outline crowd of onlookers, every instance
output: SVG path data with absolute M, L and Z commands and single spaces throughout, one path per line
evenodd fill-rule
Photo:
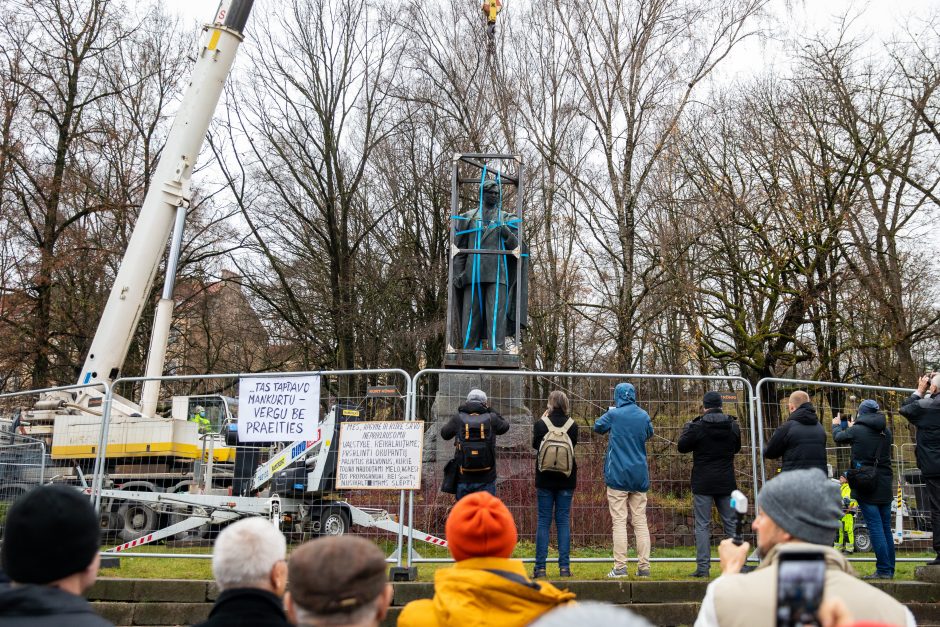
M 728 504 L 734 483 L 733 458 L 742 445 L 737 421 L 723 413 L 721 396 L 711 391 L 703 397 L 702 414 L 686 425 L 678 442 L 679 451 L 693 454 L 692 490 L 697 554 L 695 577 L 708 577 L 711 562 L 709 528 L 713 506 L 717 508 L 727 537 L 718 545 L 720 576 L 708 584 L 695 626 L 778 625 L 778 567 L 795 555 L 815 554 L 823 565 L 824 585 L 815 618 L 824 627 L 859 625 L 916 625 L 908 608 L 858 577 L 841 550 L 832 547 L 845 523 L 847 500 L 856 501 L 874 537 L 891 504 L 890 431 L 876 402 L 864 400 L 854 421 L 833 420 L 834 439 L 852 444 L 852 464 L 846 475 L 850 496 L 826 476 L 826 435 L 805 392 L 794 392 L 789 399 L 790 419 L 772 435 L 763 454 L 769 458 L 782 458 L 782 471 L 761 488 L 753 528 L 760 562 L 755 568 L 745 566 L 753 547 L 733 538 L 736 519 Z M 455 440 L 458 495 L 446 523 L 446 540 L 455 564 L 435 571 L 433 598 L 411 601 L 401 609 L 397 622 L 404 627 L 475 625 L 557 627 L 579 624 L 642 626 L 650 623 L 626 609 L 600 603 L 578 602 L 572 593 L 545 580 L 549 530 L 554 520 L 559 541 L 559 576 L 570 576 L 570 507 L 577 474 L 573 455 L 578 436 L 563 393 L 551 393 L 546 411 L 533 427 L 539 517 L 534 571 L 529 575 L 521 560 L 511 559 L 518 539 L 515 520 L 495 494 L 495 435 L 505 431 L 506 422 L 488 407 L 484 392 L 475 389 L 442 434 Z M 203 627 L 263 625 L 376 626 L 387 618 L 393 597 L 383 553 L 373 542 L 350 536 L 318 538 L 288 552 L 285 537 L 269 520 L 252 517 L 230 524 L 216 537 L 211 567 L 220 593 Z M 45 485 L 23 495 L 7 510 L 0 559 L 7 581 L 0 583 L 0 626 L 109 625 L 82 596 L 96 580 L 100 559 L 100 522 L 86 496 L 67 485 Z M 604 469 L 613 528 L 613 578 L 627 576 L 627 525 L 632 523 L 637 547 L 637 577 L 650 576 L 650 540 L 645 518 L 646 493 L 649 486 L 645 444 L 654 431 L 648 414 L 637 405 L 634 387 L 623 382 L 615 387 L 615 405 L 595 422 L 594 430 L 609 437 Z M 922 378 L 900 412 L 917 427 L 917 460 L 927 486 L 934 529 L 940 529 L 940 374 Z M 887 546 L 875 546 L 878 579 L 894 575 L 894 556 L 889 523 L 882 527 Z

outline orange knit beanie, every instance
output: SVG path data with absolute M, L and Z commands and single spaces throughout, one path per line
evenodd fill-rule
M 449 549 L 455 560 L 460 561 L 475 557 L 494 557 L 509 558 L 517 542 L 517 531 L 513 517 L 502 501 L 486 492 L 474 492 L 457 501 L 446 522 L 446 537 Z

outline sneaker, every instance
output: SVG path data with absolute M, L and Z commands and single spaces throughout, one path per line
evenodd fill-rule
M 940 554 L 938 554 L 938 556 L 933 560 L 926 562 L 926 565 L 932 566 L 936 566 L 940 565 Z
M 697 570 L 690 575 L 690 577 L 695 578 L 708 578 L 710 577 L 710 573 L 706 571 L 699 571 Z
M 893 575 L 878 573 L 877 572 L 872 574 L 861 577 L 861 579 L 866 580 L 889 580 L 894 578 Z
M 647 566 L 647 568 L 638 568 L 637 573 L 637 577 L 650 577 L 650 570 Z
M 560 568 L 559 571 L 559 576 L 563 578 L 568 578 L 573 577 L 569 568 Z
M 543 579 L 547 577 L 547 573 L 545 568 L 535 568 L 533 572 L 532 579 Z
M 613 568 L 607 573 L 607 578 L 622 578 L 628 576 L 627 569 L 623 568 L 621 569 Z

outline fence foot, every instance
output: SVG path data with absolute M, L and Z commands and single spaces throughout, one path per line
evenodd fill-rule
M 413 566 L 407 567 L 391 567 L 389 570 L 389 580 L 393 582 L 402 582 L 415 581 L 417 578 L 417 567 Z
M 120 558 L 115 556 L 102 556 L 100 559 L 100 568 L 109 568 L 120 569 Z

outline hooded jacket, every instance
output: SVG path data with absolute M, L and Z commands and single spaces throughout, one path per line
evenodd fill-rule
M 450 440 L 454 438 L 470 414 L 489 414 L 493 437 L 491 443 L 491 451 L 494 461 L 496 460 L 495 436 L 505 434 L 510 428 L 509 423 L 498 413 L 489 408 L 486 404 L 475 400 L 469 401 L 458 407 L 458 413 L 440 428 L 440 435 L 445 440 Z M 464 483 L 488 483 L 496 480 L 497 474 L 495 464 L 489 471 L 470 474 L 458 473 L 457 480 Z
M 13 584 L 0 589 L 0 625 L 13 625 L 25 627 L 58 627 L 66 625 L 70 627 L 110 627 L 112 624 L 94 612 L 90 603 L 81 597 L 50 586 L 29 584 L 25 585 Z
M 616 405 L 599 418 L 594 425 L 594 431 L 601 434 L 609 433 L 609 437 L 605 460 L 604 472 L 606 485 L 614 489 L 629 492 L 646 492 L 649 488 L 649 477 L 646 452 L 646 441 L 652 437 L 654 431 L 648 413 L 636 405 L 636 394 L 634 386 L 628 383 L 620 383 L 615 388 L 614 400 Z
M 764 457 L 768 459 L 777 459 L 782 457 L 782 471 L 800 469 L 817 468 L 828 474 L 828 467 L 826 457 L 826 432 L 818 420 L 815 409 L 810 402 L 805 402 L 791 413 L 788 420 L 776 430 L 764 450 Z
M 916 427 L 916 444 L 915 453 L 918 467 L 925 478 L 940 478 L 940 394 L 927 398 L 922 398 L 916 394 L 912 394 L 904 403 L 898 412 Z
M 741 450 L 741 439 L 740 428 L 736 420 L 722 413 L 721 408 L 707 409 L 704 414 L 686 424 L 677 442 L 677 448 L 680 453 L 693 453 L 693 465 L 691 479 L 692 493 L 704 495 L 729 495 L 737 488 L 734 471 L 734 455 Z
M 434 598 L 412 601 L 404 607 L 398 619 L 398 627 L 524 627 L 552 608 L 569 603 L 576 597 L 573 593 L 561 590 L 546 582 L 533 582 L 528 579 L 522 561 L 503 558 L 485 557 L 459 561 L 453 567 L 440 569 L 435 573 Z
M 862 503 L 881 505 L 891 503 L 893 499 L 891 457 L 891 447 L 894 440 L 891 431 L 887 426 L 886 417 L 878 410 L 878 406 L 874 401 L 866 400 L 859 407 L 858 414 L 853 426 L 843 430 L 840 424 L 833 427 L 833 440 L 839 444 L 851 443 L 851 463 L 853 468 L 874 465 L 876 454 L 878 455 L 878 465 L 876 486 L 873 490 L 865 492 L 855 489 L 851 490 L 855 499 Z M 882 448 L 879 453 L 879 443 Z

